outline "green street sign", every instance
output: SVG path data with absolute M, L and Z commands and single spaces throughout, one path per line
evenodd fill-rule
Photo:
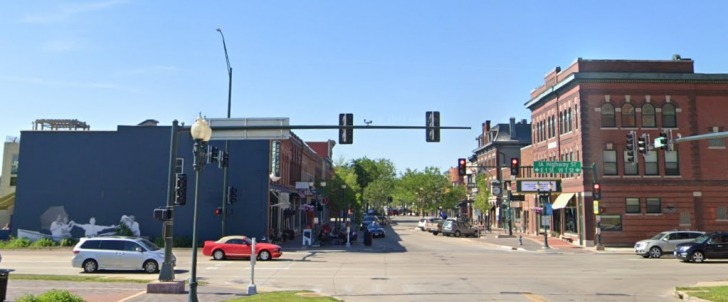
M 576 174 L 581 173 L 582 167 L 582 163 L 574 161 L 534 161 L 534 173 L 555 173 Z

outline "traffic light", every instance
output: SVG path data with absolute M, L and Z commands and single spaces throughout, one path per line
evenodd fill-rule
M 218 148 L 211 145 L 208 145 L 206 156 L 206 163 L 208 164 L 217 163 L 219 159 L 219 152 Z
M 601 200 L 602 196 L 601 192 L 601 188 L 600 183 L 594 183 L 593 185 L 592 192 L 592 196 L 594 200 Z
M 661 130 L 659 135 L 660 137 L 656 140 L 655 145 L 655 147 L 658 147 L 663 150 L 668 150 L 668 135 L 667 131 L 663 130 Z
M 217 217 L 218 216 L 222 215 L 223 211 L 221 207 L 217 207 L 214 211 L 214 213 Z
M 186 174 L 181 173 L 177 173 L 176 175 L 175 190 L 175 204 L 180 206 L 184 206 L 186 203 L 187 181 L 187 179 Z
M 232 186 L 228 186 L 227 191 L 227 204 L 233 204 L 237 202 L 237 188 L 236 188 Z
M 219 153 L 220 160 L 219 163 L 219 168 L 224 168 L 228 167 L 229 163 L 229 153 L 222 150 L 220 150 Z
M 513 157 L 512 159 L 511 157 L 510 172 L 511 176 L 517 176 L 519 175 L 520 167 L 519 158 Z
M 346 128 L 342 126 L 353 126 L 353 114 L 349 113 L 340 113 L 339 116 L 339 144 L 353 144 L 353 128 Z
M 458 161 L 458 175 L 460 176 L 464 176 L 467 174 L 466 171 L 466 159 L 464 158 L 459 158 Z
M 173 213 L 171 209 L 162 208 L 158 208 L 153 210 L 153 218 L 160 221 L 169 220 L 172 218 L 172 213 Z
M 635 139 L 634 141 L 635 132 L 630 130 L 627 134 L 626 138 L 626 142 L 627 156 L 626 161 L 629 163 L 634 163 L 635 161 L 634 153 L 635 145 Z
M 645 154 L 647 153 L 647 149 L 646 140 L 647 142 L 646 134 L 642 134 L 638 139 L 637 148 L 639 153 L 644 155 Z
M 426 142 L 440 142 L 440 111 L 426 111 Z

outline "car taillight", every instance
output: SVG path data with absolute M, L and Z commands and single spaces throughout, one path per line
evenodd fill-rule
M 73 254 L 79 254 L 80 251 L 76 250 L 73 250 Z

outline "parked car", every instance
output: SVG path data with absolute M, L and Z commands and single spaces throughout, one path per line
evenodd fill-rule
M 436 218 L 426 221 L 425 230 L 431 233 L 436 236 L 437 235 L 442 232 L 442 226 L 443 220 L 439 218 Z
M 252 242 L 248 237 L 240 235 L 224 236 L 216 241 L 205 241 L 202 250 L 202 254 L 205 256 L 211 256 L 216 260 L 221 260 L 229 258 L 250 258 L 252 254 L 257 255 L 257 259 L 265 261 L 278 258 L 282 255 L 281 247 L 279 245 L 262 242 L 256 242 L 255 249 L 255 253 L 252 253 Z
M 453 236 L 457 237 L 464 236 L 468 236 L 479 237 L 479 229 L 475 226 L 471 225 L 469 222 L 452 218 L 447 218 L 442 224 L 442 231 L 443 235 L 448 236 Z
M 380 224 L 376 222 L 373 222 L 368 225 L 367 229 L 369 233 L 371 233 L 373 238 L 377 238 L 378 237 L 383 238 L 385 237 L 385 233 L 384 229 Z
M 672 253 L 677 245 L 678 244 L 692 241 L 700 236 L 704 234 L 704 232 L 696 231 L 666 231 L 658 234 L 649 239 L 641 240 L 634 245 L 635 254 L 643 256 L 645 258 L 659 258 L 666 253 Z
M 92 273 L 101 270 L 142 270 L 148 273 L 155 273 L 159 271 L 160 264 L 164 262 L 164 250 L 148 240 L 137 237 L 110 236 L 105 237 L 81 238 L 73 249 L 74 256 L 72 260 L 72 266 L 82 268 L 87 273 Z M 171 261 L 173 267 L 176 262 L 176 258 L 173 254 Z
M 702 262 L 707 259 L 724 259 L 728 258 L 728 232 L 715 232 L 703 235 L 690 242 L 678 244 L 673 253 L 676 258 L 686 262 Z
M 421 218 L 418 224 L 418 228 L 423 231 L 427 231 L 427 224 L 440 219 L 441 218 L 433 217 L 430 217 L 426 218 Z

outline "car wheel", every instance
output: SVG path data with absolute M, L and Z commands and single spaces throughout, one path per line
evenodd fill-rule
M 84 272 L 89 273 L 93 273 L 97 271 L 98 271 L 98 264 L 95 260 L 91 259 L 89 259 L 84 261 L 82 267 L 83 265 Z
M 148 273 L 154 273 L 158 272 L 158 264 L 156 261 L 152 260 L 149 260 L 145 262 L 143 266 L 144 271 Z
M 215 250 L 213 253 L 213 258 L 216 260 L 221 260 L 225 259 L 225 253 L 221 250 Z
M 479 238 L 479 233 L 480 232 L 476 231 L 473 233 L 473 237 L 478 238 Z
M 261 261 L 266 261 L 271 260 L 271 254 L 267 250 L 263 250 L 258 253 L 258 259 L 263 260 Z
M 689 257 L 690 260 L 694 262 L 699 263 L 703 262 L 705 259 L 704 254 L 700 251 L 694 251 Z
M 654 246 L 650 248 L 649 253 L 649 257 L 652 258 L 660 258 L 662 254 L 662 252 L 661 248 L 657 246 Z
M 456 231 L 454 235 L 456 236 L 454 237 L 460 237 L 461 235 L 460 231 Z
M 438 232 L 432 232 L 434 236 L 437 236 L 438 234 Z

